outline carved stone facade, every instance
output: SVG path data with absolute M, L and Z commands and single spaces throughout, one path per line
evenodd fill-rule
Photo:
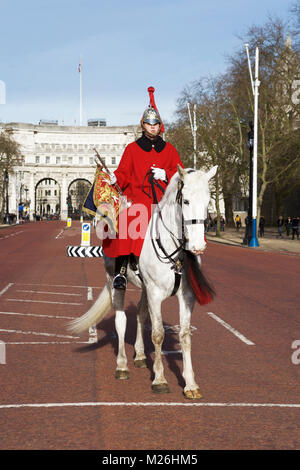
M 93 184 L 96 165 L 94 161 L 95 147 L 109 168 L 113 170 L 118 166 L 120 159 L 127 144 L 137 139 L 140 134 L 140 128 L 136 126 L 108 127 L 78 127 L 51 125 L 38 125 L 18 123 L 8 123 L 0 127 L 12 129 L 14 139 L 20 144 L 24 162 L 22 167 L 16 167 L 14 173 L 9 175 L 9 212 L 16 214 L 20 200 L 28 202 L 31 220 L 35 213 L 39 213 L 40 195 L 47 190 L 47 201 L 51 211 L 59 212 L 62 220 L 67 220 L 67 198 L 71 185 L 77 180 L 85 180 Z M 52 202 L 54 194 L 57 198 L 57 203 Z M 59 211 L 55 210 L 59 207 Z

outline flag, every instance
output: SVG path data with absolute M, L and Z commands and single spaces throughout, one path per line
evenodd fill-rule
M 81 59 L 80 57 L 80 62 L 78 68 L 78 72 L 81 73 L 81 68 L 82 66 Z
M 124 196 L 120 196 L 116 188 L 112 186 L 108 175 L 102 168 L 97 166 L 94 182 L 85 199 L 82 210 L 94 216 L 98 215 L 100 219 L 105 219 L 109 227 L 112 232 L 117 232 L 117 219 L 120 212 L 125 207 L 126 201 L 122 200 Z

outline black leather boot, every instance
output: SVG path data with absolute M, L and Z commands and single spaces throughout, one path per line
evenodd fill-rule
M 124 255 L 126 256 L 120 256 L 116 258 L 115 263 L 115 273 L 113 281 L 113 288 L 122 290 L 126 290 L 127 282 L 127 276 L 126 278 L 127 271 L 128 259 L 128 255 Z

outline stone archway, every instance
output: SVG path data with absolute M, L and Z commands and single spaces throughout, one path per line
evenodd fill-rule
M 86 197 L 92 185 L 92 183 L 86 178 L 75 178 L 69 183 L 67 192 L 68 216 L 74 219 L 80 219 L 82 215 L 85 218 L 90 218 L 90 216 L 84 212 L 82 212 L 82 207 Z
M 34 213 L 37 221 L 43 218 L 59 218 L 61 210 L 61 189 L 60 185 L 56 179 L 52 177 L 47 176 L 39 179 L 35 185 L 34 192 Z

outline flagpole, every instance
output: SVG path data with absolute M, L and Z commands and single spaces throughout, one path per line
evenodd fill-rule
M 81 58 L 80 56 L 80 61 L 78 71 L 79 69 L 80 81 L 80 114 L 79 125 L 82 126 L 82 67 Z

